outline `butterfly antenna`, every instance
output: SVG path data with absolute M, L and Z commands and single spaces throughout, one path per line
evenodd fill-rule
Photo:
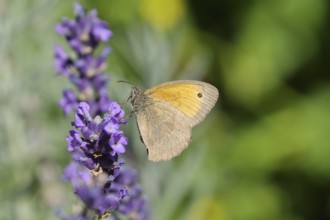
M 125 83 L 130 84 L 134 86 L 136 86 L 136 85 L 130 82 L 122 80 L 118 80 L 117 83 Z M 126 101 L 121 102 L 122 104 L 120 105 L 123 105 L 128 102 L 131 98 L 131 94 L 126 100 Z
M 136 86 L 136 85 L 130 82 L 122 80 L 118 80 L 120 81 L 117 81 L 117 83 L 125 83 L 130 84 L 134 86 Z
M 136 86 L 136 85 L 130 82 L 122 80 L 118 80 L 117 83 L 125 83 L 130 84 L 134 86 Z M 129 115 L 124 117 L 125 119 L 126 120 L 127 120 L 133 116 L 134 115 L 134 111 L 131 111 Z M 132 95 L 130 95 L 125 102 L 122 103 L 127 103 L 132 97 Z

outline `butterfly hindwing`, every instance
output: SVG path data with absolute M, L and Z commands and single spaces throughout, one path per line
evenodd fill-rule
M 148 150 L 148 158 L 153 161 L 168 160 L 177 155 L 181 153 L 188 145 L 191 139 L 191 129 L 190 122 L 186 120 L 182 112 L 179 111 L 168 106 L 168 103 L 164 102 L 155 102 L 150 106 L 141 111 L 136 114 L 137 121 L 140 133 L 144 143 Z

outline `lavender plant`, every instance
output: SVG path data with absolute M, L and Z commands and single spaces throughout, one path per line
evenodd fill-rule
M 85 9 L 77 2 L 74 6 L 75 12 L 75 20 L 63 19 L 55 28 L 56 32 L 65 38 L 76 57 L 70 57 L 61 46 L 56 45 L 54 65 L 58 74 L 68 77 L 77 90 L 68 89 L 63 92 L 63 98 L 58 102 L 65 114 L 75 111 L 74 121 L 70 124 L 75 128 L 69 131 L 69 135 L 66 139 L 68 144 L 67 148 L 72 156 L 72 161 L 64 171 L 63 180 L 71 182 L 76 195 L 83 202 L 84 206 L 80 212 L 70 216 L 60 214 L 61 218 L 66 220 L 73 219 L 79 219 L 83 220 L 109 217 L 115 219 L 125 215 L 127 219 L 145 220 L 149 218 L 149 211 L 147 199 L 143 194 L 140 186 L 137 182 L 137 172 L 128 166 L 123 167 L 124 161 L 121 157 L 129 141 L 119 126 L 128 122 L 124 119 L 125 112 L 118 103 L 110 99 L 107 94 L 107 87 L 109 79 L 104 72 L 107 66 L 106 59 L 110 52 L 110 47 L 104 47 L 100 54 L 96 56 L 96 49 L 101 46 L 101 42 L 106 42 L 112 37 L 112 32 L 108 27 L 107 23 L 98 18 L 97 11 L 93 10 L 86 14 Z

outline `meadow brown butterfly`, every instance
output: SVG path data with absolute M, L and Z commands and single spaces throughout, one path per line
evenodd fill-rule
M 218 98 L 219 94 L 217 88 L 207 83 L 198 81 L 188 80 L 179 80 L 160 84 L 144 91 L 133 85 L 130 100 L 136 117 L 141 139 L 148 151 L 148 159 L 153 161 L 168 160 L 180 154 L 188 145 L 191 139 L 191 131 L 193 127 L 201 122 L 214 106 Z

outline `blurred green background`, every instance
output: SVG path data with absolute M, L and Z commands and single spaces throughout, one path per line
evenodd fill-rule
M 330 219 L 330 17 L 330 2 L 326 0 L 218 0 L 107 0 L 79 1 L 89 9 L 96 8 L 101 18 L 108 21 L 115 36 L 109 41 L 113 51 L 110 57 L 107 71 L 112 77 L 109 90 L 110 97 L 122 103 L 129 94 L 130 86 L 116 83 L 117 79 L 126 80 L 147 88 L 159 83 L 176 79 L 194 79 L 209 82 L 217 86 L 220 92 L 220 100 L 205 121 L 194 129 L 192 144 L 180 156 L 168 162 L 153 163 L 148 161 L 144 146 L 140 143 L 134 117 L 124 129 L 130 140 L 127 162 L 139 170 L 141 183 L 150 200 L 153 216 L 155 220 L 324 220 Z M 73 1 L 45 0 L 0 0 L 0 215 L 0 219 L 57 219 L 54 213 L 57 207 L 64 207 L 71 211 L 77 202 L 70 186 L 60 180 L 64 168 L 70 160 L 65 141 L 73 115 L 64 116 L 57 104 L 62 95 L 62 90 L 71 86 L 66 78 L 56 75 L 52 65 L 54 43 L 65 45 L 65 41 L 54 33 L 54 26 L 63 16 L 73 18 Z

